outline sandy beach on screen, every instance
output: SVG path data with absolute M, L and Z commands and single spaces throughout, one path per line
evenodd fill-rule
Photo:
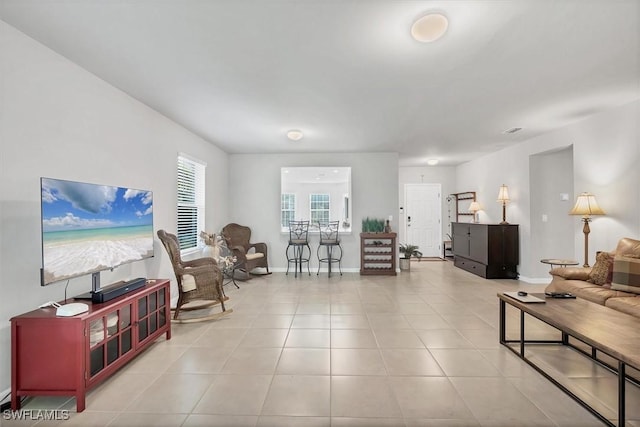
M 153 255 L 153 239 L 149 237 L 133 237 L 131 238 L 119 238 L 112 240 L 89 240 L 58 244 L 45 245 L 43 253 L 45 270 L 44 277 L 47 283 L 61 280 L 81 274 L 86 274 L 119 265 L 123 263 L 141 259 Z

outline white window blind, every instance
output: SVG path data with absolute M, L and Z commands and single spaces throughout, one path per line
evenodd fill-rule
M 177 163 L 177 235 L 179 242 L 181 251 L 198 248 L 200 230 L 204 230 L 205 190 L 205 173 L 206 165 L 179 153 Z

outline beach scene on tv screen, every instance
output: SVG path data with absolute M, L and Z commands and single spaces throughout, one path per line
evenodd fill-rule
M 42 215 L 43 283 L 47 284 L 115 267 L 119 265 L 153 256 L 153 209 L 152 192 L 127 188 L 42 178 Z

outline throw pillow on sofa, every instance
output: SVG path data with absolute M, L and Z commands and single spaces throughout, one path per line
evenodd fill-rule
M 640 294 L 640 259 L 624 256 L 616 256 L 614 259 L 614 263 L 611 289 Z
M 594 265 L 589 274 L 589 279 L 586 281 L 599 285 L 604 285 L 612 282 L 612 276 L 614 261 L 614 257 L 610 253 L 606 252 L 598 252 L 596 256 L 596 261 Z

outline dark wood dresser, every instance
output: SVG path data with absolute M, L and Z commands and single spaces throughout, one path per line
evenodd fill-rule
M 518 279 L 517 267 L 519 262 L 519 244 L 518 225 L 510 224 L 485 224 L 452 222 L 452 248 L 455 266 L 485 278 L 492 279 Z

